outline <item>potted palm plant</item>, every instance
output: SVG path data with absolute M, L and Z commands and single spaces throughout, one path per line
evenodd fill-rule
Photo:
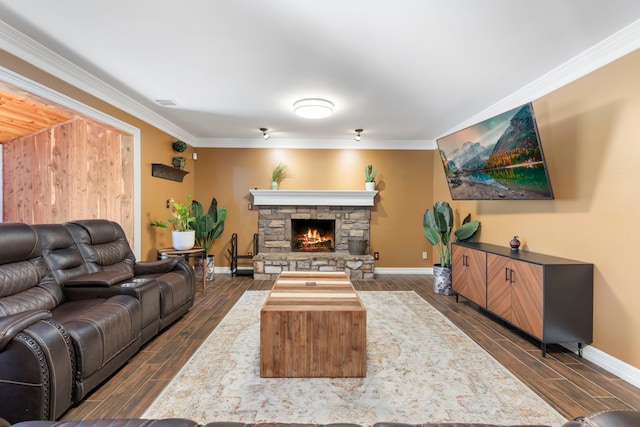
M 185 204 L 177 202 L 172 198 L 169 201 L 172 211 L 172 216 L 168 218 L 168 223 L 163 221 L 155 221 L 150 225 L 161 228 L 169 228 L 169 223 L 173 226 L 172 235 L 172 245 L 177 250 L 187 250 L 193 248 L 195 244 L 195 233 L 190 224 L 195 218 L 192 214 L 192 206 L 191 195 L 189 195 Z
M 203 272 L 202 263 L 200 259 L 196 260 L 196 265 L 200 264 L 200 269 L 196 268 L 196 272 L 202 272 L 205 276 L 207 281 L 213 280 L 214 268 L 214 256 L 209 253 L 211 247 L 215 240 L 220 237 L 224 229 L 224 225 L 227 215 L 227 211 L 225 207 L 217 208 L 217 199 L 213 197 L 207 212 L 205 214 L 202 204 L 193 199 L 192 207 L 192 211 L 194 218 L 189 225 L 195 230 L 195 243 L 205 249 L 206 267 L 206 272 Z
M 427 209 L 423 217 L 423 225 L 424 235 L 428 241 L 438 249 L 440 260 L 440 264 L 434 264 L 434 292 L 445 295 L 452 295 L 453 291 L 451 285 L 451 245 L 452 241 L 451 236 L 453 229 L 453 213 L 452 209 L 448 203 L 437 201 L 434 205 L 433 210 Z M 465 217 L 461 226 L 454 231 L 455 241 L 471 241 L 474 237 L 478 229 L 480 224 L 478 220 L 471 221 L 470 214 Z
M 373 168 L 372 164 L 369 164 L 365 166 L 365 186 L 366 190 L 371 191 L 375 190 L 375 179 L 377 175 L 377 170 Z

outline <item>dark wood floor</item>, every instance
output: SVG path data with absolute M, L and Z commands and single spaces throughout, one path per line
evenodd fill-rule
M 512 330 L 501 322 L 480 312 L 463 298 L 456 304 L 455 298 L 433 294 L 432 276 L 418 275 L 382 275 L 373 280 L 354 281 L 355 289 L 370 291 L 414 291 L 441 312 L 516 376 L 563 415 L 570 418 L 607 409 L 640 409 L 640 389 L 635 387 L 559 346 L 548 346 L 546 359 L 541 357 L 539 344 L 523 335 Z M 195 306 L 189 313 L 149 343 L 115 375 L 64 416 L 63 420 L 140 417 L 163 389 L 246 290 L 270 290 L 272 282 L 218 274 L 205 291 L 197 293 Z

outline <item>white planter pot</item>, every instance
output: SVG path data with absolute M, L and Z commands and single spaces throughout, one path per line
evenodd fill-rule
M 187 250 L 193 248 L 195 244 L 195 230 L 182 231 L 178 231 L 174 230 L 172 233 L 172 244 L 175 250 Z
M 374 191 L 375 189 L 375 182 L 365 182 L 365 189 L 368 191 Z

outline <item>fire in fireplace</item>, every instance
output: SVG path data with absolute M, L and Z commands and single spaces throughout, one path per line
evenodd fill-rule
M 335 252 L 335 220 L 299 219 L 292 219 L 291 250 L 295 252 Z

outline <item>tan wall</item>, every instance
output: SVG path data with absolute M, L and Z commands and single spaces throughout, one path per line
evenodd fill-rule
M 469 211 L 483 223 L 478 240 L 505 246 L 515 233 L 521 237 L 523 249 L 595 263 L 594 347 L 640 369 L 640 343 L 635 332 L 640 326 L 640 312 L 636 307 L 640 291 L 635 283 L 640 267 L 631 246 L 640 239 L 634 220 L 640 204 L 638 189 L 640 182 L 640 128 L 636 125 L 640 112 L 640 52 L 635 52 L 534 102 L 544 149 L 556 198 L 552 201 L 511 201 L 455 202 L 456 220 Z M 420 260 L 420 252 L 429 248 L 422 235 L 420 223 L 424 209 L 436 200 L 450 200 L 439 159 L 430 152 L 403 151 L 265 150 L 198 149 L 199 161 L 188 160 L 187 169 L 191 171 L 182 184 L 151 177 L 150 164 L 156 162 L 169 163 L 173 154 L 170 147 L 171 136 L 0 51 L 0 59 L 4 66 L 140 128 L 142 135 L 142 258 L 155 258 L 155 248 L 170 244 L 168 232 L 150 228 L 147 223 L 169 216 L 164 201 L 170 197 L 182 200 L 190 193 L 207 205 L 212 195 L 229 208 L 230 215 L 223 238 L 214 245 L 218 265 L 229 265 L 224 248 L 234 230 L 241 236 L 241 248 L 246 250 L 257 223 L 256 212 L 247 210 L 249 187 L 268 188 L 271 167 L 281 160 L 291 166 L 293 177 L 283 182 L 282 189 L 362 188 L 362 167 L 371 161 L 380 171 L 379 180 L 381 192 L 372 216 L 372 250 L 382 253 L 377 267 L 428 267 L 432 262 Z M 335 166 L 329 167 L 318 160 L 331 160 Z
M 197 149 L 195 196 L 207 208 L 212 197 L 216 197 L 220 206 L 227 206 L 228 212 L 224 235 L 213 246 L 217 266 L 229 266 L 226 248 L 233 232 L 238 233 L 240 251 L 244 253 L 250 250 L 252 236 L 257 230 L 257 210 L 248 211 L 248 203 L 252 200 L 249 190 L 253 188 L 268 189 L 271 183 L 270 177 L 272 168 L 281 162 L 286 164 L 290 175 L 279 187 L 283 190 L 292 189 L 315 190 L 329 189 L 345 190 L 364 189 L 364 165 L 371 163 L 378 170 L 377 183 L 378 193 L 372 213 L 371 238 L 371 252 L 380 251 L 380 260 L 376 262 L 376 267 L 426 267 L 431 265 L 431 260 L 423 261 L 420 254 L 429 248 L 422 232 L 422 214 L 432 200 L 432 168 L 434 151 L 340 150 L 223 149 L 222 149 Z
M 640 263 L 634 248 L 640 237 L 640 228 L 637 224 L 640 207 L 640 78 L 640 50 L 629 55 L 534 102 L 534 108 L 555 197 L 554 201 L 505 201 L 453 202 L 454 209 L 463 214 L 470 212 L 481 221 L 480 241 L 506 246 L 514 234 L 519 236 L 525 250 L 594 263 L 594 346 L 603 351 L 640 369 L 640 340 L 636 331 L 640 329 L 640 287 L 637 283 L 640 272 Z M 434 195 L 436 200 L 451 200 L 439 159 L 434 159 L 435 177 Z

